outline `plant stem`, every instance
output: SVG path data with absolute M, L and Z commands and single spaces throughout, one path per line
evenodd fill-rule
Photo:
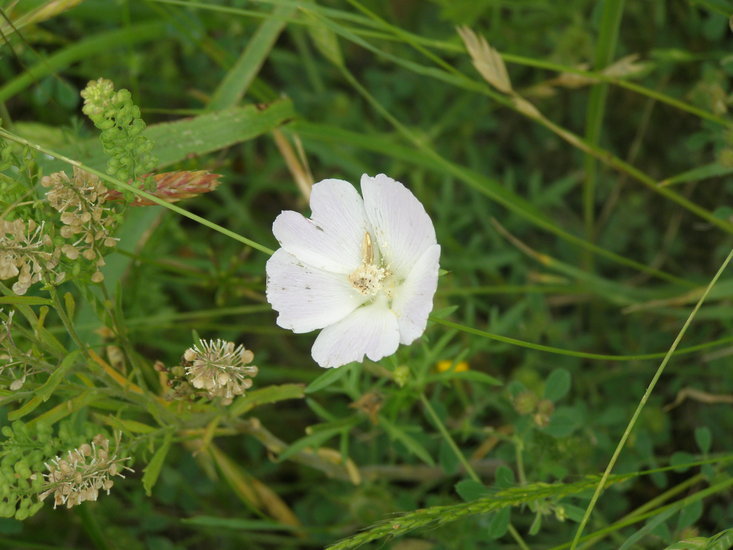
M 581 538 L 583 531 L 613 469 L 627 440 L 636 424 L 640 415 L 670 359 L 706 298 L 730 262 L 733 257 L 733 249 L 726 258 L 708 285 L 685 322 L 665 356 L 648 386 L 624 432 L 598 484 L 570 546 L 570 550 L 575 550 Z
M 475 481 L 480 483 L 481 481 L 473 468 L 460 450 L 452 437 L 423 392 L 421 392 L 420 397 L 421 401 L 429 416 L 464 468 L 469 477 Z
M 475 481 L 480 483 L 481 481 L 475 471 L 459 448 L 423 392 L 421 392 L 420 397 L 422 403 L 426 410 L 428 415 L 463 466 L 467 474 Z M 522 550 L 529 550 L 529 548 L 511 522 L 508 527 L 508 531 Z

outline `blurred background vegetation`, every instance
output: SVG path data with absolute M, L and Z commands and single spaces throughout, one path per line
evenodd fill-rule
M 308 210 L 296 181 L 337 177 L 356 183 L 361 174 L 385 173 L 409 185 L 432 216 L 443 251 L 435 317 L 423 340 L 381 364 L 344 368 L 338 379 L 323 379 L 303 397 L 259 407 L 229 419 L 230 433 L 171 447 L 150 498 L 137 479 L 160 441 L 139 450 L 134 474 L 116 484 L 112 495 L 70 511 L 45 509 L 26 522 L 0 521 L 0 545 L 10 548 L 322 548 L 397 513 L 477 498 L 477 486 L 454 486 L 468 476 L 429 412 L 437 414 L 488 490 L 540 482 L 569 483 L 602 472 L 660 360 L 733 243 L 733 156 L 730 84 L 733 67 L 729 21 L 733 6 L 724 0 L 617 1 L 459 0 L 195 2 L 172 0 L 1 1 L 0 112 L 6 129 L 86 163 L 97 133 L 81 113 L 79 92 L 89 80 L 104 77 L 129 90 L 149 126 L 242 105 L 292 104 L 292 112 L 251 138 L 223 138 L 215 150 L 176 161 L 176 169 L 207 169 L 223 175 L 218 190 L 180 204 L 191 212 L 274 249 L 271 222 L 282 209 Z M 613 486 L 603 495 L 585 533 L 608 532 L 586 548 L 662 548 L 684 538 L 712 535 L 733 525 L 728 462 L 733 438 L 731 355 L 733 351 L 733 277 L 725 273 L 680 345 L 686 353 L 674 355 L 621 455 L 616 473 L 655 471 Z M 309 356 L 313 335 L 294 335 L 278 328 L 264 297 L 264 254 L 160 207 L 129 209 L 104 275 L 132 353 L 154 388 L 153 360 L 175 365 L 194 334 L 241 342 L 254 351 L 260 371 L 254 387 L 311 382 L 323 374 Z M 412 550 L 520 547 L 514 532 L 531 548 L 561 548 L 571 540 L 591 492 L 565 498 L 529 499 L 517 507 L 434 525 L 365 547 Z M 467 25 L 503 55 L 514 95 L 503 93 L 481 79 L 456 29 Z M 78 330 L 90 345 L 101 346 L 99 313 L 76 290 Z M 476 330 L 578 352 L 628 356 L 625 360 L 575 357 L 498 341 Z M 399 365 L 408 365 L 410 381 L 402 386 L 392 380 Z M 144 409 L 120 414 L 144 422 Z M 665 468 L 709 459 L 706 466 Z M 438 362 L 454 366 L 440 375 Z M 196 444 L 216 449 L 196 453 Z

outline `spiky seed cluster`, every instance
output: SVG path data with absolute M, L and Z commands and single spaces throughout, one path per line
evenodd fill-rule
M 107 173 L 126 182 L 139 178 L 154 168 L 157 160 L 151 153 L 153 143 L 142 134 L 145 124 L 140 115 L 140 110 L 132 101 L 130 92 L 125 89 L 115 91 L 113 83 L 109 80 L 101 78 L 97 80 L 89 82 L 81 94 L 84 99 L 83 111 L 101 131 L 100 137 L 105 151 L 110 157 L 107 166 Z
M 59 212 L 61 221 L 64 225 L 60 231 L 62 238 L 72 241 L 61 246 L 62 253 L 73 261 L 80 256 L 95 263 L 96 270 L 92 277 L 92 282 L 101 282 L 104 278 L 99 268 L 106 264 L 100 251 L 101 247 L 114 247 L 118 240 L 109 236 L 115 223 L 112 210 L 104 206 L 108 190 L 95 175 L 74 167 L 72 179 L 63 171 L 43 177 L 41 181 L 42 186 L 49 188 L 46 197 L 50 205 Z
M 209 397 L 221 397 L 226 405 L 230 403 L 235 396 L 244 394 L 245 390 L 251 387 L 253 383 L 252 378 L 258 374 L 258 367 L 249 364 L 254 358 L 253 352 L 242 345 L 235 346 L 231 341 L 218 340 L 201 341 L 200 344 L 186 350 L 183 358 L 186 377 L 194 388 L 205 391 Z
M 70 508 L 86 501 L 96 501 L 101 490 L 108 492 L 114 484 L 111 478 L 116 476 L 124 478 L 122 471 L 131 469 L 122 464 L 130 458 L 118 458 L 115 454 L 110 452 L 110 441 L 102 435 L 96 435 L 90 444 L 84 444 L 77 448 L 69 451 L 64 455 L 53 458 L 49 463 L 44 464 L 49 472 L 43 474 L 46 482 L 43 491 L 39 495 L 39 499 L 43 500 L 52 493 L 54 497 L 54 508 L 59 505 L 65 505 Z
M 20 220 L 9 221 L 0 219 L 0 280 L 10 279 L 17 276 L 17 280 L 12 286 L 12 291 L 19 295 L 25 294 L 30 286 L 42 279 L 45 273 L 54 273 L 56 282 L 60 282 L 63 278 L 63 273 L 57 273 L 53 270 L 58 264 L 59 250 L 53 250 L 50 237 L 44 233 L 44 225 L 31 220 L 26 221 Z

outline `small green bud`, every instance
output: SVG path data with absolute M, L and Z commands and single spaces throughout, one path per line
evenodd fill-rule
M 410 375 L 410 368 L 406 365 L 399 365 L 395 370 L 393 374 L 395 382 L 397 383 L 399 387 L 403 387 L 409 379 Z
M 538 401 L 537 395 L 533 392 L 526 390 L 518 394 L 514 399 L 514 409 L 521 415 L 529 414 L 534 411 Z

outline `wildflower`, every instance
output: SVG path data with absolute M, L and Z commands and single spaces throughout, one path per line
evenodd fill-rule
M 54 497 L 54 509 L 58 505 L 65 505 L 68 509 L 85 501 L 96 501 L 100 490 L 104 490 L 108 494 L 114 483 L 111 478 L 115 476 L 124 477 L 122 470 L 133 470 L 121 464 L 130 458 L 118 458 L 115 453 L 110 453 L 109 440 L 101 435 L 97 435 L 90 444 L 83 444 L 78 448 L 68 451 L 66 455 L 57 456 L 45 465 L 49 473 L 43 474 L 46 482 L 44 491 L 39 494 L 39 499 L 43 500 L 52 493 Z
M 61 250 L 70 260 L 75 260 L 81 255 L 84 259 L 95 262 L 96 271 L 92 276 L 92 282 L 101 282 L 104 278 L 99 268 L 106 263 L 100 250 L 103 247 L 114 247 L 118 240 L 110 236 L 115 221 L 112 210 L 104 206 L 108 191 L 97 176 L 74 167 L 72 179 L 63 171 L 42 178 L 41 185 L 51 189 L 45 194 L 49 204 L 61 214 L 60 218 L 64 226 L 60 231 L 62 237 L 73 241 L 62 246 Z
M 314 185 L 310 199 L 312 214 L 310 220 L 293 211 L 282 212 L 273 223 L 273 231 L 281 246 L 267 262 L 267 300 L 278 313 L 277 325 L 300 334 L 323 328 L 312 346 L 312 357 L 321 367 L 336 367 L 367 358 L 376 361 L 395 352 L 399 344 L 410 344 L 424 332 L 437 284 L 440 250 L 432 223 L 421 203 L 404 185 L 380 173 L 374 177 L 363 175 L 361 179 L 362 198 L 351 184 L 343 180 L 327 179 Z
M 244 394 L 245 390 L 250 388 L 253 383 L 252 378 L 258 374 L 258 367 L 249 364 L 254 358 L 253 352 L 240 345 L 235 347 L 234 343 L 218 339 L 218 340 L 201 341 L 200 345 L 196 345 L 186 350 L 184 354 L 184 366 L 187 379 L 194 388 L 205 391 L 209 397 L 222 397 L 225 404 L 230 403 L 235 396 Z
M 464 372 L 470 370 L 468 363 L 464 361 L 455 362 L 451 360 L 442 360 L 437 363 L 436 368 L 438 372 L 445 372 L 449 371 L 456 372 Z
M 12 291 L 16 294 L 21 295 L 25 294 L 31 285 L 40 281 L 46 272 L 55 273 L 57 283 L 63 279 L 63 273 L 56 273 L 52 270 L 58 265 L 58 250 L 48 252 L 52 244 L 50 237 L 43 231 L 44 225 L 31 220 L 27 221 L 19 220 L 8 221 L 0 219 L 0 281 L 18 276 L 17 280 L 12 286 Z

